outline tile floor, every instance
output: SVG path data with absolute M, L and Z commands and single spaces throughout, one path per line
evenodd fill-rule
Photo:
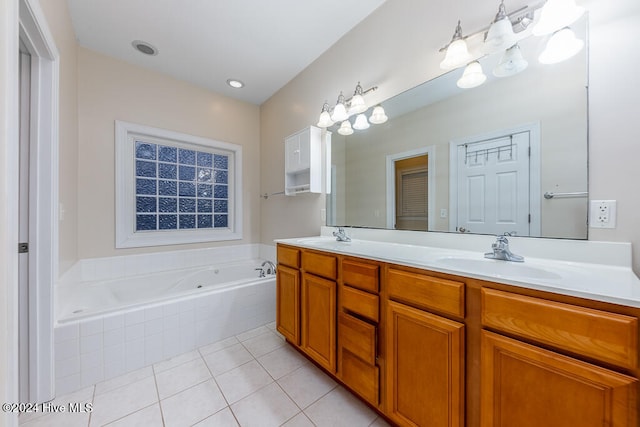
M 55 399 L 54 404 L 91 403 L 94 410 L 84 413 L 33 413 L 20 415 L 20 426 L 26 427 L 123 426 L 221 426 L 288 426 L 388 426 L 383 419 L 290 347 L 275 330 L 276 324 L 272 323 L 156 364 Z

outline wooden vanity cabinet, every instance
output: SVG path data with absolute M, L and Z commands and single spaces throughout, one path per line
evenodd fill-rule
M 304 250 L 302 254 L 301 319 L 301 349 L 328 371 L 332 373 L 336 373 L 336 342 L 337 286 L 336 282 L 337 276 L 337 260 L 335 256 Z
M 278 266 L 276 276 L 276 328 L 284 337 L 292 343 L 298 346 L 300 345 L 300 294 L 301 290 L 300 283 L 300 250 L 288 247 L 278 246 L 277 252 L 278 262 Z
M 386 273 L 387 292 L 385 333 L 386 337 L 386 404 L 385 411 L 392 421 L 402 426 L 461 427 L 465 422 L 465 326 L 462 322 L 464 317 L 464 283 L 432 276 L 413 270 L 407 270 L 389 266 Z M 439 314 L 446 314 L 459 319 L 455 321 Z
M 350 388 L 368 402 L 377 407 L 380 400 L 380 370 L 378 359 L 379 285 L 379 263 L 347 258 L 341 260 L 340 268 L 338 326 L 338 377 Z
M 594 309 L 492 289 L 482 288 L 481 381 L 481 427 L 582 426 L 638 427 L 638 380 L 615 370 L 637 371 L 638 353 L 638 321 L 636 317 Z M 621 368 L 598 366 L 614 365 Z M 570 355 L 579 355 L 580 359 Z

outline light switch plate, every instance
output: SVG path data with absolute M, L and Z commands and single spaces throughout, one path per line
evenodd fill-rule
M 612 229 L 616 227 L 616 200 L 592 200 L 590 203 L 590 228 L 607 228 Z

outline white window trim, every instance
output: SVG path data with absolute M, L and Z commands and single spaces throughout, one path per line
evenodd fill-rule
M 116 248 L 141 247 L 242 239 L 242 147 L 239 145 L 157 128 L 115 120 L 116 159 Z M 169 140 L 190 145 L 194 150 L 199 146 L 209 149 L 222 149 L 233 153 L 233 160 L 229 167 L 229 183 L 230 187 L 228 228 L 222 229 L 167 230 L 136 232 L 135 209 L 135 164 L 134 155 L 135 145 L 133 141 L 136 137 Z

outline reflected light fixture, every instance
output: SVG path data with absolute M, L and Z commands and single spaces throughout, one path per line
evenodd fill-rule
M 337 101 L 330 119 L 334 122 L 338 122 L 346 120 L 348 116 L 345 104 L 345 100 L 344 96 L 341 91 Z
M 465 69 L 461 78 L 457 82 L 457 86 L 464 89 L 468 89 L 473 88 L 479 86 L 485 82 L 487 78 L 483 71 L 481 66 L 478 61 L 474 61 L 469 63 Z
M 584 14 L 585 9 L 576 5 L 575 0 L 548 0 L 541 9 L 540 18 L 539 22 L 534 26 L 532 31 L 534 35 L 539 36 L 550 34 L 572 24 Z
M 367 105 L 365 103 L 363 96 L 363 88 L 358 81 L 353 97 L 351 99 L 349 106 L 349 112 L 348 110 L 349 115 L 358 114 L 362 113 L 368 109 Z
M 331 118 L 329 111 L 329 104 L 325 101 L 324 105 L 323 105 L 322 109 L 317 126 L 321 128 L 325 128 L 333 125 L 335 123 L 334 122 Z
M 353 128 L 357 130 L 363 130 L 367 129 L 371 126 L 370 125 L 365 115 L 361 113 L 357 115 L 355 121 L 353 125 Z
M 514 75 L 524 70 L 528 67 L 528 63 L 523 56 L 519 45 L 515 44 L 504 52 L 498 64 L 493 71 L 494 76 L 499 77 L 506 77 Z
M 516 39 L 511 22 L 506 12 L 506 8 L 503 1 L 501 1 L 498 12 L 487 33 L 484 42 L 484 48 L 485 52 L 490 53 L 497 51 L 506 49 L 514 44 Z
M 567 27 L 555 32 L 548 41 L 545 49 L 538 58 L 540 63 L 545 64 L 553 64 L 561 62 L 574 56 L 584 47 L 584 42 L 576 37 L 574 32 L 568 27 Z
M 444 60 L 440 64 L 441 69 L 451 69 L 460 67 L 468 63 L 472 58 L 468 51 L 468 48 L 466 42 L 462 36 L 461 21 L 459 20 L 450 44 L 446 48 L 446 52 Z
M 382 106 L 381 105 L 377 105 L 373 110 L 373 111 L 368 121 L 372 124 L 380 124 L 385 123 L 388 119 L 388 118 Z
M 350 135 L 354 133 L 354 131 L 349 120 L 344 120 L 341 124 L 340 128 L 338 129 L 338 133 L 342 135 L 346 136 Z
M 234 88 L 238 89 L 244 87 L 244 83 L 242 81 L 235 79 L 228 79 L 227 82 L 227 84 L 233 88 Z

